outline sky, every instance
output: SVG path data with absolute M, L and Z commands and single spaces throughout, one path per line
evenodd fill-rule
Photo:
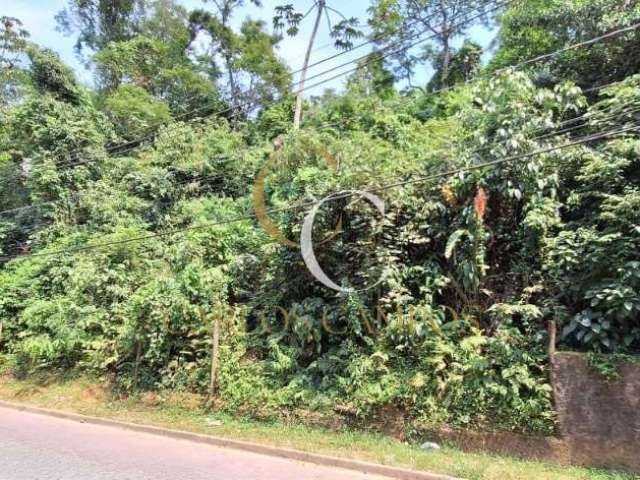
M 69 37 L 58 31 L 55 16 L 67 3 L 63 0 L 3 0 L 3 4 L 0 8 L 0 16 L 4 15 L 19 18 L 31 35 L 32 40 L 59 53 L 66 63 L 72 66 L 83 83 L 90 85 L 92 81 L 92 73 L 86 70 L 76 55 L 73 48 L 75 41 L 73 36 Z M 306 41 L 311 32 L 314 20 L 311 14 L 305 20 L 297 37 L 284 39 L 279 46 L 279 54 L 294 71 L 301 68 L 306 48 Z M 266 20 L 270 29 L 275 7 L 290 2 L 300 11 L 306 12 L 312 4 L 312 0 L 263 0 L 263 8 L 247 5 L 236 14 L 234 21 L 238 26 L 246 16 Z M 331 41 L 327 21 L 323 19 L 310 63 L 320 61 L 336 53 Z M 346 17 L 356 17 L 365 22 L 370 0 L 334 0 L 330 5 L 336 8 Z M 357 59 L 368 52 L 368 45 L 310 69 L 309 77 Z M 478 25 L 469 32 L 469 36 L 486 49 L 491 42 L 494 32 Z M 308 90 L 308 94 L 321 94 L 325 88 L 342 89 L 345 76 Z M 207 4 L 200 0 L 177 0 L 180 4 L 189 9 L 198 8 L 211 8 L 211 3 Z M 417 72 L 414 84 L 425 84 L 432 72 L 426 67 Z M 310 81 L 308 85 L 323 81 L 326 78 L 345 72 L 353 68 L 352 64 Z

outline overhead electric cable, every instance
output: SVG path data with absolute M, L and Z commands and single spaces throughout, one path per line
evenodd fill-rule
M 640 129 L 638 124 L 621 129 L 615 129 L 595 134 L 557 146 L 540 149 L 529 153 L 510 156 L 496 160 L 450 170 L 431 175 L 423 176 L 377 187 L 369 187 L 361 191 L 378 192 L 413 184 L 426 182 L 441 178 L 448 177 L 512 162 L 562 150 L 632 131 Z M 130 238 L 97 244 L 91 244 L 82 246 L 22 255 L 0 257 L 0 262 L 3 262 L 25 258 L 44 257 L 75 253 L 162 237 L 178 233 L 182 233 L 217 226 L 256 219 L 255 213 L 238 217 L 234 219 L 217 222 L 212 222 Z M 314 202 L 306 202 L 286 207 L 268 209 L 269 213 L 293 210 L 301 207 L 314 205 Z M 356 195 L 352 193 L 333 196 L 332 199 L 346 198 Z
M 552 137 L 557 137 L 581 129 L 594 125 L 587 123 L 557 130 L 558 128 L 575 123 L 582 120 L 587 122 L 591 120 L 594 114 L 602 114 L 618 106 L 612 106 L 603 110 L 586 112 L 583 116 L 567 120 L 558 124 L 552 132 L 525 139 L 530 142 L 543 140 Z M 623 110 L 597 118 L 598 122 L 603 122 L 627 116 L 636 113 L 640 111 L 640 105 L 635 107 Z M 172 184 L 176 186 L 185 185 L 193 183 L 224 178 L 224 174 L 217 174 L 215 175 L 191 178 Z M 472 151 L 471 154 L 476 154 L 494 149 L 498 146 L 504 146 L 511 141 L 505 139 L 503 141 L 488 145 Z M 20 233 L 28 233 L 36 230 L 40 227 L 46 227 L 51 225 L 51 223 L 40 222 L 29 226 L 27 229 L 21 228 L 17 231 Z M 58 202 L 43 202 L 42 205 L 51 204 L 60 204 L 65 203 L 70 207 L 74 206 L 69 203 L 69 199 L 65 199 Z M 440 148 L 430 152 L 431 155 L 439 152 L 446 153 L 450 152 L 452 147 Z M 539 128 L 538 132 L 551 129 L 549 128 Z M 473 135 L 469 135 L 462 140 L 474 138 Z M 227 162 L 232 160 L 228 158 Z M 73 201 L 80 199 L 76 198 Z M 223 164 L 226 162 L 219 162 Z
M 154 133 L 138 137 L 129 141 L 119 144 L 105 147 L 106 153 L 122 153 L 138 147 L 141 143 L 154 137 Z M 251 106 L 249 102 L 229 107 L 223 110 L 206 113 L 205 118 L 222 115 L 231 112 L 230 118 L 243 114 L 239 110 L 247 106 Z M 349 71 L 309 86 L 297 90 L 292 94 L 296 95 L 352 72 Z M 73 167 L 93 162 L 89 161 L 73 162 L 80 158 L 77 156 L 69 161 L 59 163 L 58 167 Z M 176 116 L 173 120 L 178 120 L 182 118 L 189 117 L 196 113 L 212 107 L 207 105 Z M 484 11 L 454 26 L 456 28 L 469 23 L 476 19 L 488 14 Z M 370 55 L 366 54 L 343 65 L 343 66 L 363 60 L 367 60 Z M 493 7 L 490 11 L 500 9 L 514 0 L 509 0 L 501 3 Z M 168 125 L 165 123 L 160 123 L 147 129 L 156 129 Z M 341 67 L 334 67 L 319 75 L 323 75 L 330 73 Z M 457 17 L 461 17 L 471 11 L 478 9 L 478 6 L 468 10 Z M 434 34 L 421 40 L 421 42 L 434 38 L 438 35 Z M 70 154 L 84 152 L 80 149 L 69 152 Z M 393 52 L 394 54 L 411 47 L 409 46 Z M 390 48 L 395 44 L 392 44 L 385 48 Z M 244 94 L 254 91 L 250 89 Z M 269 105 L 274 105 L 278 102 L 273 102 Z M 317 78 L 316 76 L 310 78 Z
M 532 59 L 521 62 L 515 65 L 501 70 L 502 71 L 511 68 L 516 68 L 550 58 L 552 58 L 561 53 L 578 48 L 590 45 L 602 40 L 634 30 L 640 28 L 640 23 L 639 23 L 626 27 L 620 28 L 606 34 L 595 37 L 589 40 L 566 47 L 551 53 L 539 56 Z M 20 211 L 30 208 L 32 206 L 24 206 L 0 212 L 0 214 L 9 212 Z M 621 83 L 619 82 L 613 82 L 610 84 L 601 86 L 597 89 L 603 89 L 609 86 Z M 441 93 L 449 89 L 451 87 L 437 91 L 429 92 L 431 94 Z M 81 162 L 74 165 L 69 164 L 69 166 L 76 166 L 91 162 Z M 342 123 L 337 122 L 329 126 L 336 126 Z M 477 80 L 474 79 L 464 83 Z M 64 163 L 58 166 L 65 166 Z M 143 139 L 138 139 L 138 141 L 143 141 Z M 346 73 L 343 72 L 340 76 Z M 222 111 L 217 114 L 223 113 Z M 330 81 L 330 79 L 325 81 Z M 323 128 L 327 127 L 319 127 Z
M 412 44 L 397 50 L 383 54 L 375 58 L 370 58 L 370 53 L 339 66 L 334 67 L 306 79 L 307 81 L 318 78 L 350 64 L 364 60 L 364 62 L 356 67 L 320 81 L 295 91 L 293 94 L 296 95 L 333 81 L 346 75 L 356 72 L 367 64 L 411 48 L 416 45 Z M 627 27 L 620 28 L 603 35 L 565 47 L 556 51 L 527 60 L 501 70 L 521 68 L 522 66 L 549 59 L 568 51 L 590 45 L 603 40 L 639 29 L 640 22 Z M 123 144 L 106 148 L 108 153 L 128 151 L 137 147 L 142 142 L 154 136 L 147 135 Z M 456 28 L 488 14 L 484 11 L 455 26 Z M 230 107 L 224 110 L 207 114 L 206 117 L 213 116 L 219 116 L 232 111 L 234 107 Z M 451 90 L 459 85 L 448 87 L 428 92 L 429 96 Z M 497 10 L 514 0 L 510 0 L 497 5 L 491 10 Z M 436 37 L 432 35 L 418 41 L 418 44 Z M 203 109 L 196 109 L 182 115 L 189 116 Z M 468 84 L 479 79 L 473 78 L 462 83 Z M 239 112 L 232 112 L 231 117 L 238 116 Z M 242 108 L 242 104 L 235 106 Z

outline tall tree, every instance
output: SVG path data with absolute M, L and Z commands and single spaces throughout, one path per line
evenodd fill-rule
M 202 32 L 208 37 L 209 45 L 206 54 L 199 56 L 207 65 L 210 77 L 217 82 L 222 79 L 221 88 L 226 94 L 226 99 L 231 111 L 230 118 L 235 123 L 262 103 L 272 100 L 276 93 L 281 94 L 285 93 L 289 87 L 289 72 L 277 57 L 275 48 L 281 37 L 266 32 L 266 23 L 248 19 L 243 22 L 239 31 L 234 30 L 230 23 L 234 11 L 245 4 L 240 0 L 215 1 L 216 11 L 212 13 L 204 10 L 196 10 L 191 13 L 190 20 L 193 43 Z M 258 0 L 250 0 L 253 5 L 260 5 Z
M 361 37 L 362 33 L 358 28 L 359 21 L 355 18 L 347 18 L 337 10 L 329 5 L 326 0 L 316 0 L 308 11 L 304 14 L 297 12 L 291 4 L 276 7 L 276 14 L 273 20 L 276 31 L 285 31 L 290 37 L 299 34 L 299 25 L 308 15 L 315 11 L 315 19 L 307 46 L 303 67 L 301 71 L 300 81 L 296 85 L 297 92 L 294 119 L 294 128 L 298 129 L 301 124 L 305 84 L 311 56 L 323 15 L 325 15 L 328 21 L 331 35 L 335 40 L 336 48 L 346 50 L 352 47 L 353 39 Z M 341 19 L 336 25 L 331 24 L 331 14 L 337 14 Z
M 483 50 L 481 46 L 474 42 L 465 40 L 462 46 L 458 49 L 454 49 L 450 56 L 450 61 L 447 67 L 447 74 L 445 78 L 444 73 L 444 56 L 440 55 L 436 56 L 434 62 L 435 72 L 427 87 L 430 91 L 451 87 L 457 83 L 469 81 L 480 70 Z
M 86 59 L 85 51 L 94 52 L 99 51 L 113 41 L 120 41 L 132 38 L 138 30 L 138 26 L 144 15 L 147 0 L 69 0 L 66 8 L 59 12 L 56 16 L 59 28 L 68 35 L 78 32 L 78 36 L 75 47 L 77 52 Z
M 358 68 L 354 74 L 349 78 L 348 87 L 350 91 L 356 91 L 368 96 L 373 95 L 382 98 L 388 98 L 394 94 L 395 90 L 395 78 L 392 72 L 385 67 L 383 55 L 378 51 L 374 51 L 362 60 L 358 62 Z
M 189 48 L 191 40 L 191 34 L 189 22 L 189 14 L 188 10 L 179 4 L 177 0 L 154 0 L 149 3 L 146 11 L 146 15 L 139 28 L 141 34 L 148 37 L 156 39 L 164 43 L 167 48 L 170 55 L 174 57 L 182 57 Z
M 596 2 L 585 2 L 581 0 L 529 0 L 525 2 L 514 2 L 499 19 L 498 49 L 489 67 L 495 69 L 517 64 L 528 59 L 553 52 L 569 45 L 588 40 L 606 33 L 640 22 L 640 0 L 603 0 Z M 570 79 L 587 88 L 621 80 L 630 75 L 640 72 L 640 31 L 636 29 L 589 46 L 565 52 L 543 63 L 532 64 L 529 68 L 537 72 L 540 79 L 553 82 L 562 79 Z
M 212 36 L 211 53 L 211 59 L 218 55 L 222 57 L 227 77 L 230 100 L 233 110 L 236 111 L 239 104 L 238 101 L 241 93 L 233 65 L 234 59 L 238 53 L 238 42 L 230 23 L 235 12 L 248 3 L 258 7 L 262 6 L 260 0 L 215 0 L 204 0 L 213 3 L 214 9 L 213 13 L 202 10 L 195 10 L 191 16 L 191 22 L 195 30 L 205 30 Z
M 23 74 L 23 70 L 19 62 L 26 52 L 28 45 L 29 34 L 26 30 L 22 28 L 22 22 L 16 18 L 3 16 L 0 19 L 0 108 L 17 95 L 16 89 L 19 79 Z
M 395 54 L 389 56 L 395 63 L 396 71 L 400 77 L 411 82 L 416 64 L 427 60 L 440 63 L 440 82 L 446 84 L 448 80 L 454 38 L 464 34 L 475 23 L 488 20 L 488 16 L 481 16 L 494 4 L 499 3 L 494 0 L 376 0 L 370 10 L 371 15 L 370 23 L 373 28 L 372 37 L 381 48 L 387 48 Z M 424 34 L 432 35 L 431 47 L 417 54 L 409 47 Z M 434 45 L 436 49 L 435 56 L 433 49 Z
M 146 91 L 146 93 L 167 104 L 172 112 L 183 118 L 190 118 L 194 111 L 200 114 L 205 113 L 209 105 L 214 112 L 223 108 L 219 100 L 219 93 L 215 85 L 209 81 L 199 65 L 193 60 L 190 47 L 191 35 L 188 11 L 173 0 L 155 0 L 149 4 L 146 16 L 139 26 L 140 34 L 129 40 L 112 42 L 93 56 L 105 96 L 113 94 L 121 85 L 138 87 Z M 128 88 L 119 93 L 123 101 L 118 104 L 123 106 L 132 96 L 132 88 Z M 146 95 L 138 90 L 135 97 L 141 98 Z

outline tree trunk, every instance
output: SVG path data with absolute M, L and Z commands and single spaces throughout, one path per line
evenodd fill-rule
M 557 329 L 555 320 L 550 320 L 548 323 L 548 335 L 549 337 L 548 350 L 549 355 L 552 359 L 555 354 L 556 350 L 557 334 Z
M 448 12 L 445 3 L 441 2 L 440 6 L 442 17 L 442 29 L 441 33 L 443 46 L 443 61 L 440 82 L 440 88 L 446 88 L 446 83 L 449 76 L 449 70 L 451 59 L 450 34 L 450 25 Z
M 449 43 L 449 38 L 445 37 L 443 40 L 443 60 L 441 76 L 440 83 L 440 88 L 446 88 L 446 83 L 448 79 L 449 75 L 449 71 L 451 60 L 451 49 Z
M 229 55 L 225 55 L 225 66 L 227 70 L 230 90 L 231 96 L 230 102 L 232 111 L 231 116 L 231 123 L 235 125 L 239 120 L 240 113 L 238 105 L 238 92 L 232 67 L 232 60 Z
M 303 94 L 307 72 L 311 54 L 322 16 L 325 6 L 325 0 L 319 0 L 317 3 L 317 14 L 314 26 L 307 50 L 301 75 L 301 79 L 299 83 L 296 101 L 296 106 L 294 118 L 294 129 L 299 129 L 302 117 L 303 101 Z
M 451 62 L 451 50 L 448 44 L 444 50 L 444 55 L 442 61 L 442 76 L 440 79 L 440 88 L 446 88 L 447 82 L 449 78 L 449 65 Z
M 221 47 L 228 79 L 231 98 L 230 97 L 231 113 L 231 123 L 235 125 L 238 123 L 238 118 L 240 114 L 238 103 L 239 99 L 239 94 L 233 69 L 233 54 L 231 50 L 231 43 L 228 43 L 224 40 L 222 40 Z M 227 2 L 221 5 L 215 2 L 220 12 L 223 33 L 228 31 L 228 25 L 231 15 L 231 4 Z

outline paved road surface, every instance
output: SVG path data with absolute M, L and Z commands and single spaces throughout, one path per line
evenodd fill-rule
M 385 480 L 382 478 L 339 469 L 334 469 L 230 449 L 217 447 L 103 426 L 92 425 L 0 408 L 0 480 L 7 480 L 375 480 Z

